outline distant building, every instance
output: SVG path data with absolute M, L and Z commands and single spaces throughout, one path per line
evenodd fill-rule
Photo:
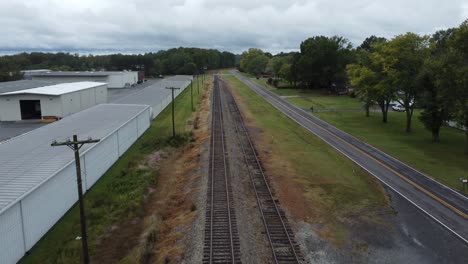
M 29 72 L 27 76 L 30 76 L 32 80 L 44 81 L 48 81 L 60 83 L 80 82 L 84 81 L 99 82 L 103 82 L 108 84 L 108 88 L 128 88 L 137 84 L 138 80 L 138 72 L 134 71 L 40 71 L 38 72 Z
M 0 121 L 12 121 L 32 119 L 36 119 L 55 118 L 59 119 L 72 114 L 101 103 L 107 103 L 107 84 L 95 82 L 77 82 L 75 83 L 65 83 L 12 91 L 4 91 L 7 89 L 0 90 Z
M 37 69 L 35 70 L 22 70 L 21 73 L 23 73 L 23 78 L 26 80 L 32 80 L 32 78 L 31 74 L 39 73 L 44 72 L 48 72 L 52 70 L 46 69 Z

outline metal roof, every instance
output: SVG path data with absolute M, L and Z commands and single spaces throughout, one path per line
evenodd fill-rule
M 92 88 L 99 86 L 106 85 L 106 83 L 94 82 L 74 82 L 72 83 L 65 83 L 52 85 L 41 87 L 28 89 L 17 91 L 9 92 L 0 94 L 0 96 L 5 95 L 30 94 L 49 95 L 56 96 L 69 93 Z
M 101 104 L 69 116 L 61 120 L 34 130 L 30 132 L 0 143 L 0 214 L 25 195 L 32 191 L 67 165 L 74 162 L 73 151 L 66 147 L 51 147 L 50 145 L 54 140 L 61 141 L 71 138 L 72 134 L 77 134 L 80 139 L 90 137 L 98 139 L 103 139 L 147 109 L 149 106 L 133 105 Z M 82 154 L 97 144 L 85 144 L 81 150 Z
M 56 82 L 51 82 L 31 80 L 20 80 L 18 81 L 0 82 L 0 94 L 3 93 L 18 91 L 28 89 L 46 86 L 56 84 Z
M 192 75 L 175 75 L 173 76 L 172 76 L 165 78 L 165 80 L 170 81 L 190 81 L 194 78 L 193 77 Z
M 137 104 L 150 105 L 155 109 L 167 96 L 171 94 L 171 90 L 164 88 L 169 87 L 174 87 L 183 89 L 187 87 L 191 82 L 186 80 L 178 81 L 174 81 L 169 78 L 167 78 L 145 88 L 130 94 L 122 98 L 113 101 L 113 103 L 120 104 Z
M 46 72 L 36 72 L 28 73 L 29 76 L 37 77 L 46 76 L 104 76 L 120 74 L 131 72 L 132 71 L 50 71 Z

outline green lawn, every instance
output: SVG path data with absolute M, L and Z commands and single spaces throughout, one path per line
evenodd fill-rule
M 443 127 L 441 131 L 441 143 L 431 143 L 431 135 L 417 118 L 418 112 L 415 112 L 413 119 L 413 132 L 409 134 L 404 132 L 406 119 L 405 113 L 393 112 L 389 112 L 389 123 L 385 124 L 381 122 L 381 114 L 373 111 L 368 119 L 364 116 L 364 112 L 323 112 L 321 113 L 313 113 L 318 117 L 343 130 L 365 141 L 400 160 L 431 176 L 439 181 L 461 191 L 461 186 L 459 180 L 460 177 L 468 177 L 468 156 L 463 153 L 465 141 L 463 133 L 455 128 Z
M 265 87 L 271 91 L 281 96 L 287 96 L 286 100 L 297 105 L 302 108 L 308 108 L 313 107 L 314 109 L 321 108 L 361 108 L 363 104 L 355 98 L 350 97 L 345 95 L 341 96 L 324 94 L 324 92 L 316 90 L 296 89 L 288 89 L 282 88 L 278 89 L 268 85 L 266 79 L 255 79 L 255 82 Z
M 304 188 L 304 196 L 310 203 L 314 205 L 320 216 L 326 219 L 327 223 L 335 223 L 343 219 L 351 212 L 366 212 L 362 215 L 371 214 L 373 208 L 380 208 L 386 204 L 386 199 L 380 186 L 375 179 L 344 156 L 302 127 L 281 113 L 254 92 L 233 76 L 223 76 L 238 92 L 246 105 L 257 128 L 262 131 L 260 137 L 269 140 L 268 146 L 275 155 L 279 155 L 281 159 L 285 159 L 291 164 L 296 176 L 288 176 Z M 334 235 L 346 241 L 346 231 L 343 232 L 343 225 L 339 224 L 333 228 Z
M 170 105 L 152 122 L 151 126 L 138 140 L 101 178 L 85 196 L 85 204 L 88 226 L 88 232 L 91 257 L 96 253 L 96 247 L 97 238 L 106 232 L 112 225 L 122 223 L 143 214 L 143 196 L 151 186 L 157 186 L 158 171 L 142 164 L 147 154 L 162 149 L 176 147 L 189 141 L 190 135 L 187 124 L 192 114 L 190 103 L 190 86 L 176 99 L 175 110 L 176 130 L 180 136 L 175 139 L 171 139 L 172 132 L 171 113 Z M 27 256 L 22 259 L 19 263 L 81 263 L 81 241 L 75 239 L 80 233 L 78 207 L 74 206 L 36 245 Z M 197 106 L 202 94 L 198 95 L 194 88 L 194 102 Z

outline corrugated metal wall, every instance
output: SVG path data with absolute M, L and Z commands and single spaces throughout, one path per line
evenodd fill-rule
M 0 215 L 0 263 L 5 264 L 15 263 L 56 223 L 78 199 L 75 167 L 74 162 L 69 164 L 59 172 L 28 195 Z M 84 189 L 89 190 L 92 186 L 143 133 L 150 125 L 151 108 L 147 109 L 118 129 L 81 155 Z
M 0 215 L 0 255 L 1 257 L 0 262 L 8 264 L 9 263 L 15 263 L 25 252 L 23 236 L 21 217 L 20 203 L 17 203 L 7 211 Z

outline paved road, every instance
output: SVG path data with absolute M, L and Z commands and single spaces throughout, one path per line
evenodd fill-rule
M 418 208 L 435 221 L 447 229 L 462 242 L 468 245 L 468 197 L 453 190 L 441 184 L 403 163 L 356 138 L 336 128 L 290 103 L 249 79 L 241 75 L 236 71 L 232 71 L 235 76 L 276 108 L 343 154 L 380 180 L 384 184 Z

